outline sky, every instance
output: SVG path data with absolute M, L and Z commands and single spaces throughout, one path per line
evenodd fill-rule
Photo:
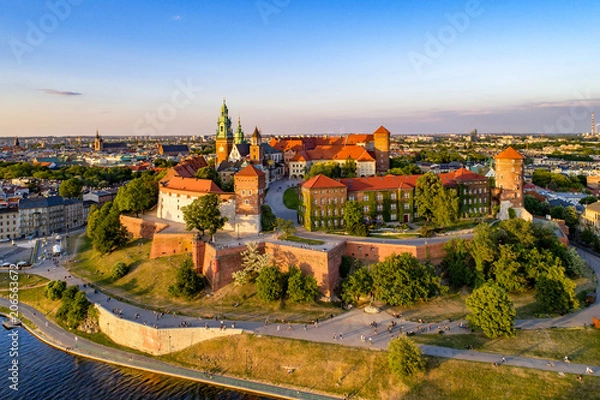
M 221 105 L 225 97 L 234 126 L 239 118 L 248 136 L 256 126 L 264 133 L 288 134 L 372 132 L 383 124 L 394 134 L 467 133 L 474 129 L 488 133 L 575 133 L 591 131 L 591 111 L 600 111 L 599 53 L 597 43 L 600 34 L 600 1 L 524 1 L 302 0 L 175 0 L 167 1 L 65 0 L 0 0 L 0 136 L 94 135 L 97 129 L 105 136 L 202 135 L 214 133 Z

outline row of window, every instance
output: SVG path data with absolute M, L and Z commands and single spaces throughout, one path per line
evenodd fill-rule
M 338 198 L 333 198 L 324 199 L 326 198 L 321 198 L 320 200 L 320 204 L 323 205 L 327 204 L 329 205 L 334 204 L 338 204 Z M 344 198 L 342 197 L 339 198 L 339 203 L 342 204 L 344 203 Z M 314 205 L 318 205 L 319 203 L 318 199 L 314 199 L 313 203 Z
M 343 219 L 337 220 L 339 219 L 335 219 L 333 220 L 329 220 L 313 221 L 313 226 L 316 228 L 328 226 L 328 227 L 332 227 L 342 226 L 344 222 L 343 223 Z
M 365 213 L 369 213 L 370 211 L 370 207 L 369 205 L 365 205 L 364 207 L 363 205 L 363 212 Z M 376 206 L 376 210 L 379 212 L 383 211 L 383 205 L 379 204 Z M 410 204 L 406 203 L 404 205 L 404 210 L 410 210 Z M 397 209 L 396 204 L 391 204 L 390 207 L 391 210 L 395 210 Z
M 331 216 L 338 216 L 338 209 L 334 209 L 332 213 L 332 210 L 330 209 L 326 210 L 315 210 L 314 212 L 314 216 L 317 217 L 320 215 L 322 217 L 326 216 L 324 215 Z M 339 215 L 342 216 L 343 214 L 343 209 L 339 209 Z
M 487 198 L 476 198 L 472 199 L 468 199 L 468 204 L 483 204 L 487 203 Z M 467 204 L 466 198 L 463 204 Z
M 485 188 L 478 188 L 474 189 L 464 188 L 464 194 L 478 194 L 487 193 L 488 191 L 487 187 Z
M 390 194 L 390 200 L 394 201 L 398 199 L 397 195 L 398 194 L 394 192 Z M 411 199 L 410 198 L 410 193 L 408 192 L 404 192 L 402 196 L 405 200 Z M 378 193 L 376 196 L 376 200 L 379 201 L 383 201 L 383 197 L 384 197 L 382 193 Z M 362 201 L 369 201 L 369 196 L 365 193 L 362 197 Z M 354 195 L 349 195 L 348 197 L 350 201 L 354 201 L 356 200 L 356 196 Z

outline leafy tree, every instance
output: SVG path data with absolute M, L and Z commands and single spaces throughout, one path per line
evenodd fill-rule
M 466 285 L 469 286 L 473 286 L 475 281 L 474 265 L 475 263 L 471 255 L 471 248 L 470 243 L 463 239 L 454 239 L 445 243 L 443 247 L 446 253 L 446 255 L 441 264 L 451 286 L 459 288 Z
M 429 222 L 432 221 L 434 215 L 434 211 L 436 207 L 436 199 L 443 190 L 443 186 L 439 177 L 439 176 L 432 172 L 428 172 L 417 179 L 415 191 L 415 202 L 417 205 L 418 214 L 423 217 Z
M 295 234 L 296 230 L 292 221 L 280 218 L 276 218 L 276 221 L 275 226 L 277 231 L 280 232 L 280 238 L 285 240 L 286 239 L 291 236 Z
M 56 314 L 57 319 L 68 326 L 69 328 L 74 329 L 78 327 L 85 319 L 87 317 L 89 308 L 91 304 L 87 299 L 84 292 L 78 290 L 76 286 L 71 286 L 64 291 L 63 293 L 61 306 Z
M 563 219 L 565 220 L 565 224 L 569 227 L 570 232 L 574 232 L 577 227 L 579 223 L 579 218 L 577 213 L 574 207 L 572 206 L 567 206 L 563 211 Z
M 342 284 L 342 300 L 347 303 L 358 303 L 361 296 L 366 296 L 371 294 L 373 290 L 373 279 L 369 270 L 367 267 L 360 267 L 353 272 Z
M 129 268 L 125 263 L 121 262 L 116 262 L 113 266 L 111 270 L 111 275 L 113 279 L 113 280 L 117 280 L 123 277 L 129 272 Z
M 546 202 L 541 202 L 534 197 L 530 195 L 524 195 L 524 206 L 527 211 L 534 215 L 543 216 L 550 214 L 550 205 Z
M 262 231 L 267 232 L 271 231 L 275 229 L 276 223 L 276 216 L 272 211 L 269 205 L 265 204 L 261 206 L 261 221 Z
M 182 208 L 183 215 L 187 230 L 197 229 L 203 236 L 206 229 L 208 230 L 211 237 L 213 237 L 217 230 L 222 228 L 227 220 L 227 217 L 222 217 L 219 209 L 220 201 L 219 197 L 215 194 L 211 193 L 194 200 L 190 205 Z
M 121 225 L 119 211 L 117 207 L 113 206 L 113 202 L 108 202 L 103 205 L 101 209 L 92 206 L 89 214 L 87 232 L 88 237 L 92 240 L 92 244 L 95 249 L 102 254 L 110 252 L 126 244 L 128 240 L 126 228 Z
M 473 290 L 472 294 L 466 299 L 466 305 L 470 312 L 467 318 L 471 326 L 482 329 L 484 335 L 490 338 L 496 338 L 502 336 L 511 337 L 515 335 L 514 321 L 516 314 L 515 308 L 506 291 L 493 282 L 488 282 Z
M 589 245 L 593 244 L 596 239 L 596 236 L 594 232 L 590 227 L 586 227 L 580 234 L 580 238 L 585 244 Z
M 561 206 L 555 206 L 551 208 L 550 213 L 551 217 L 554 219 L 563 219 L 563 214 L 564 208 Z
M 471 247 L 471 256 L 473 257 L 475 264 L 475 284 L 477 285 L 483 283 L 487 279 L 492 263 L 497 257 L 498 250 L 496 233 L 493 228 L 486 224 L 479 224 L 474 230 L 474 236 Z
M 64 292 L 66 288 L 66 282 L 59 280 L 55 280 L 48 282 L 45 288 L 45 295 L 48 299 L 53 300 L 61 299 Z
M 356 177 L 357 167 L 356 162 L 351 158 L 349 156 L 341 167 L 341 177 L 344 178 L 352 178 Z
M 437 295 L 442 291 L 441 280 L 435 273 L 434 268 L 429 264 L 423 264 L 409 253 L 404 253 L 400 255 L 393 255 L 388 257 L 383 261 L 372 266 L 371 274 L 373 278 L 373 289 L 376 298 L 390 305 L 398 305 L 409 306 L 420 300 L 427 300 Z
M 568 247 L 567 254 L 565 262 L 566 274 L 571 277 L 581 277 L 587 275 L 590 269 L 586 262 L 581 258 L 577 252 L 574 247 Z
M 318 286 L 315 278 L 310 275 L 304 275 L 298 267 L 292 265 L 289 269 L 288 276 L 287 294 L 290 301 L 295 302 L 305 302 L 303 303 L 313 302 L 318 294 Z
M 388 364 L 392 372 L 400 376 L 411 376 L 418 372 L 425 370 L 425 360 L 420 348 L 407 336 L 401 336 L 390 341 L 388 345 L 388 349 L 389 353 L 388 358 Z
M 575 295 L 575 283 L 564 275 L 564 268 L 561 267 L 557 268 L 552 268 L 547 272 L 541 275 L 536 284 L 536 299 L 546 312 L 556 311 L 562 313 L 566 312 L 579 306 L 578 300 Z
M 258 250 L 258 244 L 255 242 L 250 242 L 246 244 L 247 248 L 241 254 L 243 262 L 242 263 L 243 269 L 233 273 L 232 276 L 235 285 L 240 286 L 253 281 L 259 275 L 261 270 L 271 265 L 270 255 L 266 253 L 261 254 Z
M 368 231 L 367 226 L 364 220 L 363 211 L 361 206 L 359 202 L 353 201 L 347 201 L 344 206 L 344 217 L 346 232 L 351 235 L 358 236 L 368 236 Z
M 434 199 L 433 220 L 439 227 L 447 227 L 458 220 L 459 210 L 459 199 L 455 190 L 449 189 L 442 189 Z
M 527 281 L 524 275 L 521 264 L 518 259 L 518 254 L 513 246 L 509 245 L 500 245 L 500 254 L 498 259 L 493 264 L 492 271 L 492 275 L 499 286 L 510 292 L 521 292 L 525 290 L 527 286 Z
M 594 196 L 588 196 L 584 198 L 582 198 L 579 202 L 580 204 L 585 205 L 592 204 L 598 201 L 598 199 Z
M 319 162 L 312 165 L 310 169 L 305 178 L 309 179 L 316 176 L 320 174 L 327 176 L 331 178 L 340 178 L 342 173 L 342 169 L 338 163 L 334 161 L 329 161 L 327 162 Z
M 116 206 L 122 211 L 135 211 L 136 217 L 150 206 L 152 202 L 152 195 L 151 190 L 141 177 L 133 180 L 126 185 L 119 188 L 117 195 L 114 201 Z
M 195 177 L 201 179 L 205 179 L 212 180 L 215 184 L 221 188 L 222 188 L 223 184 L 222 180 L 219 174 L 216 170 L 215 168 L 207 166 L 202 168 L 198 169 L 195 174 Z
M 193 263 L 191 259 L 187 258 L 180 267 L 177 272 L 175 283 L 168 288 L 169 294 L 174 297 L 183 297 L 186 299 L 191 299 L 201 291 L 204 286 L 204 276 L 196 272 L 193 268 Z
M 71 178 L 64 181 L 60 184 L 59 189 L 59 196 L 67 198 L 81 198 L 82 194 L 83 185 L 81 181 L 77 178 Z
M 282 274 L 276 266 L 268 266 L 261 269 L 256 280 L 257 295 L 264 301 L 274 301 L 280 299 L 283 293 Z

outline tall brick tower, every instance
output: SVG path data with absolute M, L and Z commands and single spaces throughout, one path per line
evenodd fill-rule
M 236 204 L 234 229 L 239 233 L 257 233 L 261 231 L 261 207 L 264 203 L 265 179 L 265 174 L 252 165 L 248 165 L 237 173 L 234 177 L 234 187 Z
M 496 191 L 501 205 L 505 201 L 510 203 L 510 207 L 515 208 L 523 208 L 524 204 L 523 194 L 524 174 L 524 156 L 511 147 L 509 147 L 494 157 L 495 163 L 495 181 Z
M 98 152 L 103 150 L 103 140 L 99 134 L 99 133 L 98 129 L 96 132 L 96 136 L 94 142 L 94 150 Z
M 389 169 L 390 162 L 389 158 L 390 142 L 390 133 L 384 126 L 380 126 L 373 134 L 374 142 L 374 146 L 376 158 L 376 168 L 378 174 L 382 174 L 386 173 Z
M 263 160 L 263 155 L 262 138 L 260 132 L 256 126 L 255 129 L 251 137 L 250 142 L 250 158 L 252 162 L 257 163 L 261 163 Z
M 231 124 L 231 120 L 228 115 L 228 109 L 224 98 L 221 110 L 221 114 L 218 120 L 218 123 L 216 135 L 216 151 L 217 159 L 216 164 L 217 166 L 223 161 L 227 160 L 232 149 L 234 141 L 234 137 Z

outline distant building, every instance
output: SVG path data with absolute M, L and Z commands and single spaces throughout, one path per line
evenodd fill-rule
M 162 156 L 189 156 L 189 149 L 187 145 L 168 145 L 158 144 L 158 154 Z
M 39 197 L 23 199 L 19 201 L 19 237 L 32 236 L 45 236 L 57 232 L 61 232 L 79 227 L 85 225 L 83 201 L 76 199 L 64 199 L 59 196 L 53 196 L 49 197 Z
M 114 200 L 116 196 L 116 191 L 96 190 L 91 191 L 83 194 L 83 201 L 91 201 L 95 203 L 99 207 L 100 207 L 107 202 Z
M 4 208 L 0 209 L 0 239 L 12 239 L 20 237 L 19 227 L 20 225 L 19 212 L 18 208 Z
M 94 150 L 97 152 L 118 152 L 127 151 L 129 146 L 124 142 L 105 142 L 103 138 L 100 136 L 97 130 L 96 135 L 94 143 Z
M 581 217 L 583 225 L 592 229 L 596 234 L 600 234 L 600 202 L 596 202 L 586 206 L 585 210 Z

